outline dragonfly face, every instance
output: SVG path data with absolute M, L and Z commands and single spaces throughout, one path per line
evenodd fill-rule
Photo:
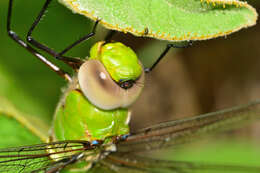
M 104 42 L 98 42 L 92 47 L 89 60 L 88 60 L 80 67 L 78 75 L 78 79 L 80 88 L 91 103 L 100 108 L 107 110 L 111 110 L 121 108 L 127 108 L 137 99 L 141 92 L 143 87 L 144 81 L 144 72 L 141 64 L 138 59 L 136 55 L 132 50 L 121 43 L 112 43 L 104 44 Z
M 55 72 L 66 79 L 70 82 L 69 86 L 56 110 L 52 131 L 53 141 L 45 144 L 36 145 L 30 146 L 0 149 L 0 172 L 46 172 L 50 173 L 59 172 L 70 166 L 74 167 L 66 171 L 83 172 L 89 170 L 99 172 L 191 172 L 195 169 L 224 170 L 241 170 L 244 172 L 259 172 L 260 168 L 256 167 L 195 164 L 188 162 L 165 161 L 143 157 L 136 154 L 142 151 L 148 151 L 177 145 L 191 140 L 197 138 L 206 133 L 213 132 L 236 123 L 243 121 L 251 121 L 259 117 L 260 108 L 259 110 L 260 101 L 253 102 L 249 104 L 213 113 L 159 124 L 134 132 L 126 138 L 124 135 L 129 133 L 129 129 L 128 125 L 130 117 L 127 107 L 132 104 L 141 92 L 144 78 L 144 70 L 132 50 L 128 48 L 120 43 L 110 43 L 98 42 L 92 47 L 89 60 L 84 61 L 77 59 L 71 59 L 62 55 L 67 49 L 54 55 L 74 68 L 79 66 L 79 73 L 73 78 L 69 74 L 50 63 L 32 47 L 18 37 L 10 28 L 12 0 L 10 0 L 9 5 L 8 22 L 9 20 L 8 31 L 11 37 L 21 45 L 46 64 L 50 66 Z M 51 54 L 48 50 L 31 38 L 29 39 L 33 45 Z M 51 0 L 46 0 L 44 11 Z M 166 54 L 169 49 L 168 46 L 162 55 Z M 112 52 L 110 50 L 116 48 L 121 50 Z M 116 58 L 110 58 L 116 52 Z M 141 83 L 141 87 L 137 85 Z

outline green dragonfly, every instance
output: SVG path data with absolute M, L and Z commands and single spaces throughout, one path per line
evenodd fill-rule
M 185 119 L 176 120 L 158 124 L 130 133 L 129 124 L 131 114 L 128 108 L 138 97 L 142 91 L 144 83 L 144 75 L 152 70 L 172 47 L 179 47 L 170 43 L 150 68 L 144 68 L 133 50 L 121 43 L 110 41 L 113 33 L 107 36 L 104 41 L 98 42 L 91 47 L 89 59 L 84 60 L 63 56 L 73 47 L 95 35 L 95 31 L 99 21 L 94 24 L 93 31 L 60 52 L 56 52 L 32 38 L 31 34 L 39 22 L 51 1 L 47 0 L 37 18 L 28 32 L 27 39 L 29 44 L 22 40 L 11 28 L 11 21 L 13 0 L 9 0 L 7 24 L 8 33 L 11 38 L 35 56 L 55 72 L 69 82 L 68 86 L 55 112 L 50 138 L 48 143 L 10 148 L 0 149 L 0 172 L 45 172 L 49 173 L 60 172 L 115 172 L 191 172 L 195 170 L 223 170 L 253 172 L 260 172 L 260 167 L 235 166 L 193 163 L 187 162 L 162 160 L 149 158 L 139 154 L 141 152 L 169 147 L 185 143 L 194 139 L 205 133 L 212 132 L 242 121 L 251 121 L 259 117 L 259 110 L 260 100 L 242 106 Z M 76 73 L 72 76 L 49 61 L 34 48 L 30 45 L 42 50 L 72 67 Z

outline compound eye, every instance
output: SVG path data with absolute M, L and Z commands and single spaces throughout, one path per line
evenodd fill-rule
M 124 89 L 121 86 L 120 89 L 121 87 L 120 93 L 121 91 L 121 107 L 128 107 L 133 104 L 140 95 L 142 91 L 144 84 L 145 76 L 143 70 L 142 73 L 138 79 L 132 83 L 130 88 Z
M 82 64 L 79 70 L 78 77 L 80 87 L 83 93 L 91 103 L 100 108 L 105 110 L 109 110 L 118 108 L 123 107 L 127 107 L 134 102 L 141 92 L 142 88 L 138 89 L 138 84 L 134 86 L 127 90 L 120 87 L 111 77 L 107 71 L 102 63 L 98 60 L 89 60 Z M 138 80 L 144 80 L 143 74 Z
M 79 84 L 84 94 L 88 99 L 91 103 L 100 108 L 103 109 L 107 110 L 112 109 L 119 107 L 120 103 L 120 99 L 117 94 L 118 92 L 118 87 L 116 83 L 112 80 L 109 74 L 102 63 L 98 60 L 88 60 L 80 67 L 78 75 Z

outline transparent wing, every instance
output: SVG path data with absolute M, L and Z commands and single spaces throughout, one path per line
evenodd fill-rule
M 193 140 L 203 134 L 207 134 L 221 130 L 225 130 L 235 126 L 241 126 L 241 123 L 243 123 L 255 120 L 260 117 L 260 100 L 258 100 L 253 102 L 246 105 L 240 106 L 235 107 L 215 112 L 184 119 L 162 123 L 140 130 L 134 133 L 125 140 L 117 145 L 118 152 L 125 153 L 131 153 L 140 151 L 144 151 L 163 148 L 175 145 L 180 144 Z
M 159 173 L 157 172 L 164 173 L 162 172 L 170 173 L 168 172 L 175 173 L 230 173 L 260 173 L 260 167 L 251 167 L 235 165 L 234 166 L 228 165 L 212 164 L 208 164 L 189 162 L 177 161 L 161 160 L 144 157 L 141 157 L 137 155 L 119 155 L 116 153 L 109 155 L 106 159 L 101 162 L 105 165 L 116 172 L 133 173 Z
M 68 164 L 74 162 L 83 151 L 90 150 L 96 147 L 85 141 L 60 141 L 62 142 L 57 142 L 41 144 L 28 146 L 0 149 L 0 173 L 12 173 L 17 172 L 21 173 L 34 172 L 46 172 L 50 173 L 55 172 L 63 168 Z

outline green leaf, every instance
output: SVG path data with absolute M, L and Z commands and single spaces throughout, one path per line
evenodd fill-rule
M 31 113 L 32 112 L 39 110 L 41 110 L 33 100 L 29 97 L 24 94 L 22 89 L 17 84 L 13 79 L 12 75 L 0 64 L 0 122 L 1 128 L 0 135 L 0 139 L 7 139 L 5 140 L 0 140 L 0 146 L 9 146 L 7 147 L 13 146 L 16 144 L 21 144 L 25 145 L 29 141 L 30 137 L 28 136 L 33 136 L 32 141 L 36 141 L 35 138 L 43 140 L 41 141 L 46 141 L 48 135 L 48 131 L 49 127 L 40 119 L 36 116 Z M 2 138 L 8 136 L 9 134 L 9 138 Z M 17 137 L 17 141 L 13 139 Z M 30 110 L 29 114 L 28 112 Z
M 2 135 L 6 136 L 6 132 L 8 132 L 10 136 L 15 137 L 16 137 L 18 132 L 19 134 L 21 130 L 20 128 L 23 128 L 25 132 L 26 131 L 31 131 L 27 133 L 29 133 L 33 136 L 34 136 L 43 141 L 46 141 L 48 137 L 47 133 L 49 128 L 46 124 L 41 121 L 38 117 L 30 115 L 28 115 L 16 109 L 9 101 L 4 98 L 0 96 L 0 117 L 1 115 L 0 123 L 1 127 L 3 125 L 5 126 L 0 128 L 4 130 L 0 131 L 0 139 Z M 0 145 L 7 143 L 9 144 L 11 142 L 12 145 L 12 138 L 7 138 L 7 140 L 3 141 L 1 139 Z M 5 130 L 6 125 L 8 130 Z M 2 117 L 5 116 L 6 118 Z
M 0 122 L 1 126 L 0 137 L 1 141 L 0 144 L 0 148 L 9 147 L 14 147 L 18 146 L 34 144 L 42 142 L 41 141 L 39 137 L 38 137 L 33 133 L 22 125 L 22 124 L 12 117 L 0 112 Z
M 129 32 L 137 36 L 141 36 L 152 37 L 160 39 L 176 41 L 193 40 L 203 40 L 227 35 L 236 31 L 254 25 L 257 19 L 257 14 L 254 8 L 247 4 L 248 3 L 235 0 L 126 0 L 58 0 L 74 12 L 87 16 L 94 20 L 100 19 L 102 24 L 107 28 L 124 32 Z
M 3 66 L 6 64 L 0 64 L 0 99 L 4 99 L 9 101 L 12 106 L 16 109 L 27 114 L 32 114 L 37 115 L 39 114 L 43 116 L 44 114 L 46 117 L 47 112 L 37 103 L 38 98 L 31 97 L 26 94 L 23 89 L 21 85 L 17 81 L 17 80 L 8 69 L 10 69 Z M 1 100 L 0 109 L 2 111 L 9 111 L 9 106 L 4 105 Z M 24 81 L 27 82 L 29 81 Z

